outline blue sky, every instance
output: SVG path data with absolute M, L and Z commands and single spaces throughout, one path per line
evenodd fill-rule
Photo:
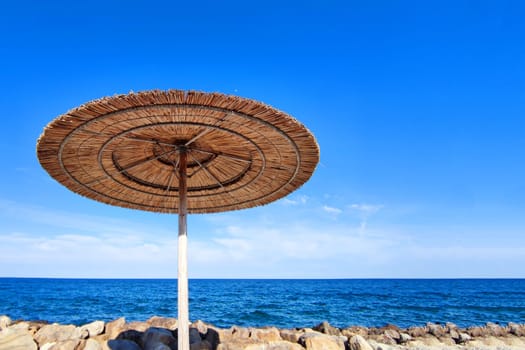
M 50 178 L 37 162 L 35 144 L 45 125 L 57 116 L 91 99 L 134 91 L 171 88 L 221 92 L 259 100 L 293 115 L 315 134 L 321 149 L 321 162 L 310 181 L 288 197 L 264 207 L 219 214 L 189 216 L 189 277 L 254 278 L 525 277 L 525 37 L 525 4 L 521 1 L 215 1 L 127 1 L 67 2 L 13 1 L 5 3 L 0 14 L 0 108 L 3 126 L 0 130 L 0 276 L 69 277 L 176 277 L 176 216 L 149 213 L 108 206 L 76 195 Z

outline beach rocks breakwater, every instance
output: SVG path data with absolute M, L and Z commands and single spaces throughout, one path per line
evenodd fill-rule
M 191 350 L 351 350 L 440 349 L 494 349 L 525 350 L 525 324 L 510 323 L 506 325 L 488 323 L 484 326 L 460 328 L 450 322 L 444 325 L 429 323 L 425 326 L 402 329 L 392 325 L 377 328 L 355 326 L 344 328 L 338 328 L 324 322 L 312 328 L 290 329 L 278 329 L 274 327 L 255 328 L 234 326 L 225 330 L 200 321 L 191 324 L 190 335 Z M 96 321 L 81 326 L 53 324 L 41 321 L 13 321 L 7 316 L 0 316 L 0 350 L 177 350 L 177 320 L 173 318 L 153 317 L 144 322 L 127 322 L 123 317 L 110 322 Z

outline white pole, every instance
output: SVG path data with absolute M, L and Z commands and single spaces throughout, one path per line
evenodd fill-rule
M 178 260 L 178 350 L 190 350 L 189 339 L 189 317 L 188 294 L 187 247 L 187 175 L 186 171 L 187 165 L 187 150 L 182 146 L 179 151 L 179 205 Z

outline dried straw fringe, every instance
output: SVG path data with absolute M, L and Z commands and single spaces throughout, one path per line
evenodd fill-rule
M 177 188 L 168 181 L 166 170 L 154 170 L 145 166 L 124 174 L 115 171 L 116 161 L 105 154 L 97 158 L 92 155 L 103 147 L 107 137 L 118 131 L 140 128 L 145 119 L 152 124 L 164 122 L 198 123 L 204 120 L 208 126 L 220 123 L 225 111 L 231 111 L 230 127 L 243 133 L 250 142 L 238 146 L 239 139 L 212 132 L 206 138 L 214 144 L 212 148 L 230 150 L 233 155 L 243 155 L 240 148 L 249 147 L 252 141 L 259 149 L 260 157 L 254 152 L 250 169 L 245 169 L 241 163 L 230 159 L 224 167 L 212 166 L 194 179 L 193 187 L 203 190 L 196 190 L 189 198 L 188 212 L 200 213 L 239 209 L 262 205 L 283 197 L 305 183 L 311 176 L 319 160 L 319 148 L 313 136 L 305 127 L 292 117 L 267 105 L 252 100 L 215 93 L 173 90 L 165 91 L 156 90 L 102 98 L 89 102 L 57 118 L 46 127 L 37 144 L 38 157 L 43 167 L 58 181 L 81 195 L 110 204 L 136 209 L 163 212 L 177 212 Z M 125 158 L 123 168 L 140 158 L 139 150 L 146 153 L 153 151 L 150 144 L 139 146 L 129 143 L 130 152 L 124 153 L 117 148 L 110 151 Z M 236 172 L 246 172 L 234 187 L 206 190 L 205 186 L 214 176 L 212 171 L 223 180 L 234 176 Z M 133 180 L 132 175 L 141 178 L 160 177 L 165 185 L 171 186 L 168 190 L 151 188 Z M 184 127 L 171 126 L 158 129 L 167 134 L 183 131 Z M 118 119 L 118 125 L 107 123 L 117 116 L 125 119 Z M 165 139 L 171 135 L 160 134 L 155 139 Z M 186 127 L 188 134 L 196 131 Z M 260 125 L 264 126 L 263 131 L 257 130 Z

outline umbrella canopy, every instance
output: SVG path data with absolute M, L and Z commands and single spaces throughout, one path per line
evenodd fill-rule
M 306 182 L 312 174 L 319 160 L 319 149 L 314 137 L 304 126 L 287 114 L 259 102 L 243 98 L 215 93 L 172 91 L 151 91 L 104 98 L 87 103 L 58 117 L 46 127 L 38 142 L 37 150 L 39 161 L 49 174 L 72 191 L 104 203 L 130 208 L 157 212 L 178 213 L 179 182 L 177 169 L 180 162 L 180 149 L 187 150 L 188 213 L 211 213 L 252 207 L 269 203 L 285 196 Z
M 319 149 L 314 137 L 304 126 L 287 114 L 259 102 L 243 98 L 215 93 L 171 91 L 150 91 L 104 98 L 89 102 L 58 117 L 46 127 L 37 144 L 37 153 L 40 163 L 51 176 L 76 193 L 112 205 L 149 211 L 179 214 L 178 251 L 178 350 L 189 350 L 189 332 L 186 213 L 208 213 L 247 208 L 266 204 L 285 196 L 305 183 L 311 176 L 319 160 Z

